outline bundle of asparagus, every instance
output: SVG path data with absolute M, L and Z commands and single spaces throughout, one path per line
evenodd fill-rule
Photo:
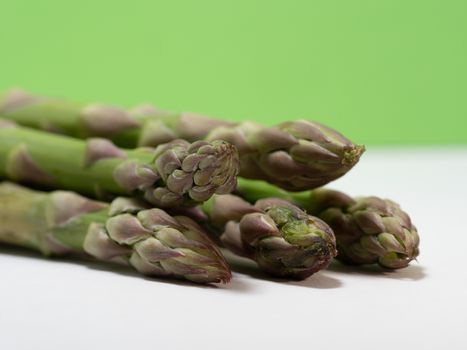
M 268 274 L 285 278 L 303 279 L 328 266 L 333 257 L 350 264 L 378 264 L 387 270 L 405 267 L 418 256 L 419 236 L 408 215 L 395 202 L 374 197 L 352 198 L 343 193 L 319 187 L 345 174 L 357 163 L 365 147 L 354 144 L 338 132 L 318 123 L 304 120 L 286 122 L 267 128 L 251 122 L 233 123 L 214 119 L 192 113 L 175 113 L 159 110 L 151 106 L 141 106 L 128 111 L 108 105 L 75 103 L 66 100 L 32 95 L 21 90 L 13 90 L 0 96 L 0 177 L 54 192 L 40 192 L 9 183 L 0 184 L 0 241 L 35 249 L 47 255 L 72 254 L 131 265 L 141 273 L 153 276 L 171 276 L 201 283 L 229 282 L 231 271 L 213 241 L 239 255 L 252 259 Z M 82 195 L 114 201 L 110 204 L 86 198 Z

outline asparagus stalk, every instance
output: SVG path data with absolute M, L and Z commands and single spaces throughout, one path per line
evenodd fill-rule
M 189 218 L 181 216 L 172 217 L 160 209 L 148 209 L 136 200 L 121 197 L 114 200 L 110 205 L 88 199 L 72 192 L 58 191 L 48 193 L 31 190 L 11 183 L 0 183 L 0 242 L 11 244 L 36 250 L 46 255 L 62 256 L 71 254 L 91 257 L 101 260 L 130 265 L 143 275 L 181 278 L 200 283 L 228 282 L 232 274 L 220 252 L 199 225 Z
M 402 210 L 398 204 L 388 199 L 382 199 L 374 196 L 353 198 L 341 192 L 327 189 L 318 189 L 311 191 L 296 193 L 287 192 L 265 183 L 255 181 L 240 179 L 237 189 L 241 196 L 252 202 L 262 197 L 274 196 L 294 203 L 305 210 L 310 214 L 318 216 L 332 228 L 336 236 L 338 253 L 337 259 L 350 264 L 372 264 L 376 263 L 385 268 L 396 269 L 405 267 L 419 255 L 419 235 L 408 214 Z
M 0 126 L 0 176 L 19 182 L 27 183 L 49 188 L 59 188 L 77 191 L 86 195 L 102 194 L 123 195 L 138 195 L 158 207 L 171 207 L 181 205 L 193 205 L 208 199 L 214 193 L 228 193 L 235 187 L 238 168 L 238 155 L 235 147 L 223 141 L 198 141 L 191 144 L 183 140 L 175 140 L 169 143 L 160 145 L 154 150 L 143 149 L 131 150 L 120 149 L 106 139 L 92 138 L 85 141 L 17 126 L 4 121 Z
M 336 131 L 316 122 L 301 120 L 287 122 L 271 127 L 265 127 L 252 122 L 234 123 L 222 121 L 191 113 L 173 113 L 162 111 L 150 106 L 145 106 L 128 111 L 112 106 L 98 104 L 86 105 L 58 99 L 36 96 L 17 89 L 0 96 L 0 117 L 12 120 L 28 127 L 61 133 L 79 138 L 94 137 L 104 137 L 110 139 L 119 146 L 131 148 L 145 146 L 153 147 L 180 138 L 193 142 L 197 140 L 212 141 L 218 139 L 226 140 L 238 148 L 240 155 L 240 173 L 242 177 L 265 180 L 290 191 L 299 191 L 318 187 L 338 178 L 348 172 L 358 161 L 364 150 L 363 146 L 356 145 Z
M 216 195 L 197 208 L 190 208 L 184 211 L 208 227 L 208 231 L 228 249 L 238 255 L 255 260 L 261 269 L 274 276 L 297 279 L 303 279 L 326 267 L 336 254 L 335 238 L 331 228 L 320 219 L 308 215 L 293 204 L 277 198 L 270 198 L 258 200 L 254 205 L 247 202 L 240 197 L 228 194 L 229 195 Z

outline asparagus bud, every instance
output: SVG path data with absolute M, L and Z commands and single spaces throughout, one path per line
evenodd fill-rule
M 203 205 L 203 209 L 209 218 L 209 223 L 223 233 L 220 237 L 223 244 L 235 253 L 252 259 L 258 263 L 259 267 L 268 273 L 276 276 L 303 279 L 326 267 L 332 258 L 336 255 L 335 240 L 332 230 L 322 220 L 308 215 L 297 207 L 283 200 L 272 198 L 257 201 L 253 206 L 235 195 L 216 195 L 208 202 Z
M 349 171 L 358 161 L 364 150 L 364 146 L 357 146 L 338 132 L 319 123 L 305 120 L 298 120 L 279 124 L 274 127 L 263 127 L 253 123 L 247 122 L 231 127 L 227 126 L 216 128 L 207 136 L 207 140 L 220 139 L 226 140 L 236 146 L 239 150 L 241 162 L 240 176 L 252 179 L 261 179 L 287 190 L 295 191 L 316 188 L 340 177 Z
M 145 205 L 133 199 L 118 198 L 110 205 L 88 199 L 72 192 L 58 191 L 48 193 L 35 191 L 9 183 L 1 183 L 0 188 L 0 205 L 2 221 L 0 228 L 0 241 L 39 250 L 46 255 L 64 255 L 73 254 L 90 256 L 100 260 L 130 265 L 143 274 L 151 276 L 174 277 L 201 283 L 228 282 L 231 276 L 230 270 L 220 252 L 198 224 L 184 216 L 173 217 L 160 209 L 147 209 Z
M 390 200 L 373 197 L 358 197 L 354 199 L 338 191 L 322 189 L 313 191 L 312 212 L 319 212 L 319 216 L 333 228 L 338 238 L 339 259 L 348 263 L 357 264 L 368 264 L 377 263 L 383 267 L 393 269 L 406 267 L 419 253 L 419 237 L 416 229 L 407 213 L 402 210 L 398 204 Z
M 49 188 L 60 188 L 78 191 L 84 194 L 135 195 L 143 197 L 152 204 L 161 207 L 172 207 L 180 205 L 193 205 L 206 200 L 215 193 L 224 194 L 234 189 L 238 170 L 238 154 L 235 147 L 223 141 L 217 140 L 211 142 L 199 141 L 192 143 L 182 140 L 175 140 L 167 144 L 160 145 L 154 150 L 147 149 L 131 150 L 120 149 L 106 139 L 92 138 L 84 141 L 25 128 L 4 123 L 0 128 L 0 175 L 19 182 L 29 183 Z

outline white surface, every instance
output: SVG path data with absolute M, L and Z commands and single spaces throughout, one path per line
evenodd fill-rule
M 377 195 L 394 199 L 411 215 L 421 234 L 421 253 L 418 263 L 394 273 L 381 274 L 373 270 L 360 271 L 337 264 L 303 282 L 283 282 L 254 278 L 255 269 L 242 265 L 229 285 L 216 287 L 201 287 L 196 285 L 144 279 L 128 270 L 115 271 L 109 266 L 94 264 L 82 265 L 75 261 L 50 261 L 31 254 L 7 248 L 0 248 L 0 349 L 95 349 L 99 348 L 126 349 L 226 349 L 267 348 L 348 349 L 467 349 L 467 253 L 467 233 L 465 222 L 467 215 L 467 149 L 445 149 L 370 150 L 350 174 L 332 186 L 354 195 Z

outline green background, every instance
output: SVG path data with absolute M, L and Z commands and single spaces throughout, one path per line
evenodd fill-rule
M 394 0 L 288 1 L 257 0 L 127 1 L 0 0 L 0 89 L 19 86 L 37 93 L 69 97 L 77 100 L 110 102 L 129 106 L 142 102 L 152 102 L 166 109 L 195 111 L 230 119 L 253 119 L 269 125 L 286 119 L 305 118 L 320 120 L 340 130 L 358 143 L 383 144 L 416 144 L 467 143 L 467 0 Z

